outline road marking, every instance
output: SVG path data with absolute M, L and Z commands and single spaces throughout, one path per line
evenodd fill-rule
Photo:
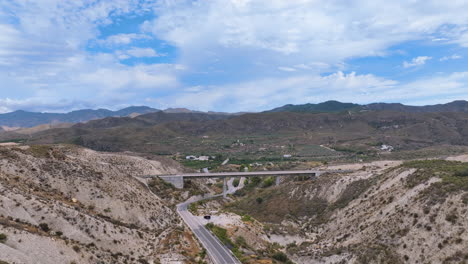
M 227 249 L 226 246 L 221 243 L 217 237 L 213 234 L 212 235 L 217 244 L 222 248 L 229 257 L 229 258 L 235 262 L 232 263 L 238 263 L 236 259 L 232 256 L 231 250 Z M 211 232 L 202 225 L 199 220 L 195 215 L 194 217 L 195 221 L 196 221 L 211 234 Z
M 241 263 L 231 254 L 230 250 L 226 249 L 224 245 L 207 229 L 199 222 L 197 217 L 193 216 L 186 208 L 187 204 L 181 204 L 177 208 L 179 213 L 179 214 L 189 227 L 195 234 L 199 236 L 199 239 L 202 244 L 207 250 L 208 254 L 212 257 L 215 262 L 217 259 L 219 264 L 236 264 Z M 219 251 L 220 249 L 232 262 L 226 262 L 226 256 L 224 256 Z M 190 221 L 191 219 L 199 225 L 199 228 L 197 229 L 193 222 Z M 184 210 L 180 212 L 179 210 Z M 205 239 L 201 239 L 201 237 Z
M 200 237 L 199 239 L 203 245 L 204 245 L 207 250 L 208 253 L 211 253 L 214 260 L 218 260 L 218 263 L 223 263 L 224 259 L 224 258 L 216 249 L 212 242 L 204 233 L 200 228 L 193 227 L 193 223 L 191 223 L 192 225 L 191 229 L 192 229 L 194 233 Z M 205 239 L 200 239 L 203 238 Z

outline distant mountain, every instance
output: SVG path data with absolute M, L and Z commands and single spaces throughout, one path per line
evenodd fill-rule
M 203 113 L 193 113 L 189 112 L 187 113 L 183 112 L 177 113 L 167 113 L 163 111 L 157 111 L 157 112 L 145 114 L 133 118 L 125 117 L 109 117 L 101 119 L 95 120 L 90 121 L 86 123 L 77 124 L 72 128 L 79 129 L 104 129 L 117 127 L 121 126 L 134 127 L 149 127 L 169 122 L 204 122 L 208 121 L 226 119 L 230 117 L 229 115 L 219 115 Z
M 92 110 L 88 109 L 74 111 L 67 113 L 45 113 L 31 112 L 20 110 L 10 113 L 0 114 L 0 126 L 15 127 L 34 127 L 40 125 L 54 123 L 74 123 L 85 122 L 91 120 L 109 117 L 122 117 L 137 114 L 142 114 L 155 112 L 159 110 L 144 106 L 134 106 L 126 108 L 117 111 L 113 111 L 105 109 Z
M 367 110 L 374 111 L 390 111 L 412 113 L 420 113 L 424 112 L 429 113 L 454 112 L 468 113 L 468 102 L 463 100 L 455 101 L 445 104 L 441 104 L 421 106 L 411 106 L 398 103 L 374 103 L 365 105 L 361 105 L 352 103 L 344 103 L 336 101 L 328 101 L 317 104 L 310 104 L 294 105 L 290 104 L 267 111 L 265 112 L 298 112 L 321 113 L 329 113 L 347 111 L 363 111 Z
M 310 112 L 325 113 L 338 112 L 350 110 L 355 109 L 362 107 L 361 105 L 352 103 L 344 103 L 336 101 L 327 101 L 322 103 L 316 104 L 311 104 L 311 103 L 299 105 L 288 104 L 268 111 L 266 112 Z
M 408 113 L 392 111 L 357 111 L 333 113 L 301 113 L 285 112 L 246 114 L 239 116 L 217 115 L 194 113 L 165 113 L 161 111 L 132 118 L 124 117 L 111 117 L 78 124 L 68 128 L 55 128 L 33 134 L 26 138 L 13 132 L 0 134 L 0 141 L 24 139 L 29 143 L 73 143 L 97 150 L 108 151 L 131 151 L 145 153 L 235 153 L 242 155 L 246 153 L 258 153 L 260 148 L 267 148 L 274 152 L 278 150 L 278 146 L 293 145 L 298 152 L 309 153 L 308 147 L 321 145 L 334 146 L 343 149 L 371 149 L 382 144 L 386 144 L 400 150 L 411 150 L 440 145 L 457 145 L 468 146 L 468 113 Z M 238 139 L 243 145 L 238 146 Z
M 377 111 L 386 111 L 409 112 L 459 112 L 468 113 L 468 102 L 463 100 L 454 101 L 449 103 L 443 104 L 430 105 L 422 106 L 411 106 L 405 105 L 398 103 L 376 103 L 370 104 L 363 106 L 363 109 L 367 109 Z
M 163 110 L 163 112 L 168 113 L 200 113 L 214 115 L 226 115 L 235 116 L 245 114 L 249 112 L 235 112 L 237 113 L 221 112 L 209 111 L 207 112 L 192 110 L 185 108 L 170 108 Z
M 163 112 L 168 113 L 201 113 L 200 111 L 196 111 L 185 108 L 170 108 L 163 110 Z

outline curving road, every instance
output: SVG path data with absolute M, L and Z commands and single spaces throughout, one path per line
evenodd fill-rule
M 241 262 L 232 254 L 230 250 L 219 241 L 199 220 L 188 211 L 188 206 L 192 203 L 210 198 L 222 196 L 222 194 L 220 195 L 205 197 L 192 198 L 182 203 L 177 205 L 177 211 L 184 221 L 203 245 L 212 261 L 216 264 L 241 264 Z

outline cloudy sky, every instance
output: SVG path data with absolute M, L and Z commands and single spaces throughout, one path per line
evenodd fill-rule
M 103 108 L 116 109 L 131 105 L 146 105 L 158 108 L 183 107 L 200 110 L 233 111 L 259 111 L 286 104 L 315 103 L 332 99 L 358 103 L 381 102 L 399 102 L 416 105 L 440 103 L 468 98 L 468 0 L 186 0 L 0 0 L 0 113 L 20 109 L 38 111 L 60 112 L 84 108 Z

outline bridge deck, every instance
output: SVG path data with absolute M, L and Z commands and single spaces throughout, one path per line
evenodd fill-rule
M 327 172 L 332 172 L 332 171 L 307 170 L 306 170 L 295 170 L 291 171 L 266 171 L 244 172 L 227 172 L 205 173 L 193 173 L 177 174 L 167 175 L 147 176 L 150 177 L 173 177 L 196 178 L 202 178 L 223 177 L 241 177 L 264 176 L 270 176 L 293 175 L 305 175 L 316 174 L 314 175 L 321 174 Z M 334 171 L 335 173 L 339 171 Z

